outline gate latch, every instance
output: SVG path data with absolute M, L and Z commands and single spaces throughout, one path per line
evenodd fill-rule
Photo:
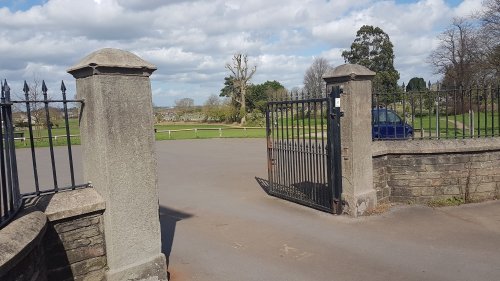
M 337 115 L 337 114 L 336 112 L 332 112 L 334 113 L 330 113 L 332 114 L 330 115 L 332 119 L 336 119 Z M 339 112 L 339 116 L 342 117 L 344 117 L 344 112 Z

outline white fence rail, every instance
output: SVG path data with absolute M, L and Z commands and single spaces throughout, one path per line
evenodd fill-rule
M 221 127 L 217 128 L 199 128 L 181 129 L 171 130 L 173 129 L 165 130 L 156 130 L 155 128 L 155 133 L 168 133 L 169 138 L 173 137 L 172 136 L 172 133 L 179 132 L 186 132 L 190 131 L 194 132 L 196 138 L 197 136 L 198 138 L 198 132 L 201 131 L 218 131 L 219 135 L 219 137 L 223 137 L 223 131 L 234 130 L 243 130 L 245 134 L 245 136 L 248 136 L 247 131 L 250 130 L 261 129 L 261 130 L 266 128 L 263 127 Z
M 179 129 L 175 129 L 161 130 L 155 129 L 155 133 L 168 133 L 169 138 L 171 138 L 173 133 L 178 132 L 189 132 L 189 131 L 193 132 L 195 137 L 198 137 L 198 133 L 201 131 L 218 131 L 218 137 L 224 137 L 223 131 L 236 130 L 244 130 L 245 136 L 249 136 L 247 135 L 248 130 L 261 130 L 266 129 L 263 127 L 221 127 L 217 128 L 199 128 Z M 14 140 L 20 140 L 21 142 L 25 142 L 29 140 L 29 136 L 24 136 L 20 137 L 14 137 Z M 57 141 L 59 138 L 66 139 L 66 135 L 55 135 L 51 138 Z M 34 140 L 41 140 L 48 139 L 48 136 L 41 136 L 37 137 L 33 137 Z M 70 135 L 71 138 L 78 138 L 80 137 L 79 133 L 74 135 Z

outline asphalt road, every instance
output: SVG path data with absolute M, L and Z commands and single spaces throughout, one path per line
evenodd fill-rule
M 169 258 L 169 270 L 172 280 L 234 281 L 265 280 L 275 281 L 314 280 L 471 280 L 500 280 L 500 201 L 436 209 L 420 206 L 398 206 L 381 215 L 353 219 L 345 216 L 334 216 L 268 196 L 261 188 L 255 178 L 267 178 L 266 164 L 265 141 L 261 139 L 214 139 L 157 142 L 163 250 Z
M 173 281 L 193 280 L 214 281 L 254 281 L 411 280 L 442 280 L 459 281 L 500 280 L 500 201 L 436 209 L 420 206 L 398 206 L 381 215 L 353 219 L 345 216 L 333 216 L 269 196 L 263 191 L 255 178 L 267 178 L 265 139 L 212 139 L 204 140 L 163 141 L 156 143 L 158 164 L 160 205 L 163 251 L 169 259 L 168 269 Z M 37 149 L 38 170 L 42 187 L 51 187 L 53 183 L 48 149 Z M 34 186 L 29 150 L 18 150 L 21 187 Z M 58 185 L 63 186 L 69 184 L 66 148 L 57 147 L 56 152 Z M 76 181 L 82 183 L 79 146 L 74 146 Z

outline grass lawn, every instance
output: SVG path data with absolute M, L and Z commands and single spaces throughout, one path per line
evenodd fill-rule
M 192 123 L 164 123 L 154 125 L 156 140 L 198 139 L 217 138 L 266 138 L 266 129 L 259 127 L 250 127 L 246 128 L 232 125 L 222 124 Z M 277 118 L 275 121 L 280 128 L 284 127 L 284 131 L 273 131 L 275 137 L 281 137 L 282 134 L 286 136 L 287 132 L 289 137 L 299 138 L 320 137 L 322 127 L 326 132 L 326 119 L 319 118 L 294 119 L 290 118 Z M 439 138 L 455 138 L 468 137 L 472 134 L 469 122 L 469 113 L 453 116 L 439 116 Z M 486 114 L 482 112 L 474 115 L 474 137 L 479 134 L 483 136 L 500 135 L 500 121 L 498 112 Z M 407 123 L 415 127 L 415 138 L 436 138 L 436 116 L 428 116 L 416 117 L 413 121 L 406 119 Z M 63 121 L 59 121 L 59 125 L 52 128 L 53 143 L 55 146 L 66 145 L 66 129 Z M 47 128 L 42 127 L 33 127 L 33 134 L 36 147 L 45 147 L 49 145 Z M 72 145 L 80 145 L 78 119 L 69 119 L 69 123 Z M 26 141 L 15 140 L 17 148 L 29 147 L 29 128 L 16 128 L 15 133 L 22 132 Z M 304 122 L 306 130 L 303 129 Z
M 154 127 L 157 131 L 155 135 L 156 140 L 192 139 L 198 138 L 202 139 L 211 138 L 264 138 L 266 135 L 265 128 L 248 127 L 248 128 L 223 124 L 184 123 L 172 123 L 170 124 L 156 124 Z M 45 127 L 33 127 L 34 142 L 36 147 L 45 147 L 49 146 L 48 131 Z M 52 130 L 53 142 L 54 146 L 67 145 L 66 136 L 66 131 L 64 122 L 60 122 L 59 126 L 54 126 Z M 78 119 L 70 119 L 69 123 L 71 138 L 72 145 L 80 145 Z M 30 141 L 29 136 L 30 136 L 28 128 L 16 128 L 15 132 L 18 133 L 22 132 L 26 141 L 19 140 L 15 140 L 17 148 L 29 147 Z
M 51 131 L 53 138 L 53 143 L 55 146 L 66 145 L 67 143 L 66 134 L 66 130 L 65 125 L 63 120 L 60 120 L 57 125 L 54 125 Z M 46 127 L 42 126 L 33 126 L 33 134 L 34 142 L 36 147 L 45 147 L 49 146 L 48 131 Z M 78 119 L 74 118 L 75 119 L 69 119 L 69 126 L 71 138 L 71 143 L 75 145 L 80 145 L 80 140 L 79 136 L 80 132 L 78 124 Z M 20 148 L 25 147 L 29 147 L 30 141 L 30 135 L 28 127 L 17 128 L 15 129 L 15 133 L 22 133 L 26 141 L 19 140 L 15 140 L 16 147 Z
M 474 132 L 469 120 L 469 113 L 447 116 L 439 116 L 439 133 L 441 138 L 456 138 L 475 136 L 489 136 L 493 135 L 497 136 L 500 135 L 500 123 L 499 114 L 496 112 L 492 114 L 491 112 L 486 113 L 482 112 L 478 114 L 474 114 L 473 123 Z M 436 116 L 428 116 L 416 117 L 414 121 L 407 120 L 408 124 L 413 125 L 416 130 L 415 135 L 416 138 L 422 137 L 436 137 L 436 126 L 437 128 Z

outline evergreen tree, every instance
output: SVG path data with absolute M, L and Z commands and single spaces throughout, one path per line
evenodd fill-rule
M 342 55 L 346 62 L 350 63 L 362 65 L 377 73 L 373 81 L 373 87 L 375 91 L 390 92 L 399 92 L 400 90 L 397 83 L 400 77 L 398 71 L 395 70 L 394 65 L 394 57 L 393 46 L 388 35 L 380 28 L 367 25 L 364 25 L 357 31 L 356 38 L 352 44 L 350 51 L 344 51 Z
M 261 112 L 265 112 L 266 108 L 266 104 L 271 98 L 276 96 L 276 94 L 282 92 L 280 91 L 285 91 L 285 87 L 277 81 L 267 81 L 264 83 L 255 85 L 251 85 L 248 90 L 247 97 L 246 102 L 247 100 L 247 108 L 250 112 L 257 109 Z
M 414 77 L 412 78 L 411 78 L 406 87 L 406 91 L 408 92 L 417 91 L 422 91 L 426 89 L 426 84 L 424 78 Z

